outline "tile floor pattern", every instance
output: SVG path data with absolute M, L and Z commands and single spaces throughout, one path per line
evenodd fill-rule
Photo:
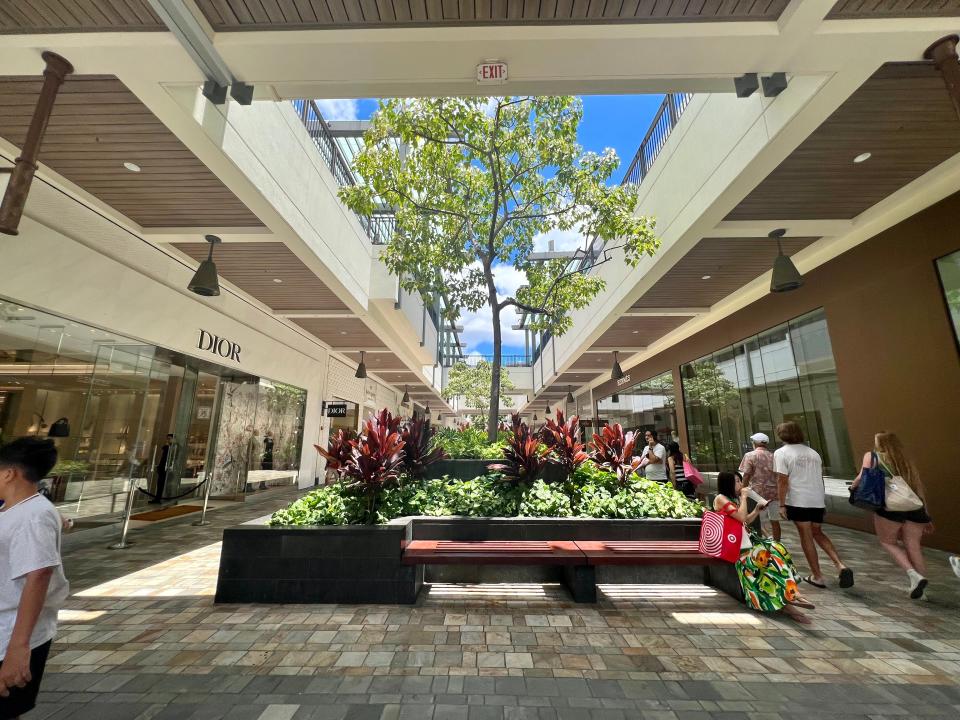
M 607 586 L 597 606 L 576 606 L 554 585 L 434 586 L 417 606 L 216 606 L 212 603 L 221 528 L 264 514 L 287 498 L 278 494 L 261 501 L 215 512 L 209 528 L 193 528 L 187 518 L 138 531 L 136 547 L 126 552 L 105 551 L 101 542 L 73 549 L 64 560 L 75 585 L 48 668 L 40 707 L 28 717 L 82 720 L 216 720 L 591 720 L 878 719 L 902 716 L 960 718 L 960 582 L 951 573 L 944 553 L 930 551 L 930 602 L 912 602 L 906 597 L 905 580 L 867 535 L 830 527 L 829 532 L 858 576 L 852 591 L 808 589 L 808 594 L 818 605 L 811 628 L 750 612 L 730 598 L 701 586 Z

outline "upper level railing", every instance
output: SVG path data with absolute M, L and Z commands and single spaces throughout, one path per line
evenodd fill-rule
M 471 353 L 461 358 L 450 355 L 442 357 L 442 365 L 449 367 L 462 361 L 469 366 L 475 366 L 482 360 L 491 363 L 494 355 L 490 354 Z M 531 363 L 531 357 L 523 354 L 503 354 L 501 357 L 501 367 L 528 367 Z
M 291 101 L 305 127 L 338 184 L 342 186 L 357 185 L 356 177 L 339 148 L 326 122 L 313 100 L 298 99 Z M 394 216 L 389 213 L 381 213 L 371 216 L 356 216 L 372 244 L 386 244 L 392 236 L 395 225 Z
M 692 97 L 691 93 L 669 93 L 665 97 L 653 119 L 621 183 L 639 185 L 645 177 Z

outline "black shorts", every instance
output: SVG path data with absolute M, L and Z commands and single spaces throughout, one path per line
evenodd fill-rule
M 795 522 L 810 522 L 819 524 L 823 523 L 825 515 L 825 508 L 810 508 L 785 505 L 788 520 Z
M 899 523 L 910 522 L 921 524 L 926 524 L 932 522 L 924 506 L 919 509 L 910 511 L 889 511 L 882 508 L 875 511 L 877 515 L 891 521 Z
M 0 720 L 11 720 L 25 714 L 34 708 L 52 642 L 52 640 L 32 650 L 30 664 L 31 681 L 23 688 L 11 687 L 9 697 L 0 697 Z

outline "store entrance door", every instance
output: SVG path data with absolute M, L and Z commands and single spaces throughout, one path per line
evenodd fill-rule
M 204 476 L 213 430 L 213 420 L 219 379 L 216 375 L 201 370 L 196 362 L 190 359 L 183 360 L 175 357 L 155 361 L 151 389 L 156 398 L 151 425 L 157 429 L 152 434 L 151 464 L 149 468 L 151 503 L 163 504 L 184 499 L 195 499 Z

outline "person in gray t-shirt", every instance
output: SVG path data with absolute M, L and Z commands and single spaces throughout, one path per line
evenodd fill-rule
M 0 680 L 0 719 L 15 718 L 34 709 L 47 658 L 57 627 L 57 615 L 70 590 L 63 572 L 60 554 L 61 519 L 53 505 L 39 494 L 38 485 L 56 464 L 57 452 L 52 440 L 24 436 L 0 448 L 0 500 L 4 501 L 0 515 Z

